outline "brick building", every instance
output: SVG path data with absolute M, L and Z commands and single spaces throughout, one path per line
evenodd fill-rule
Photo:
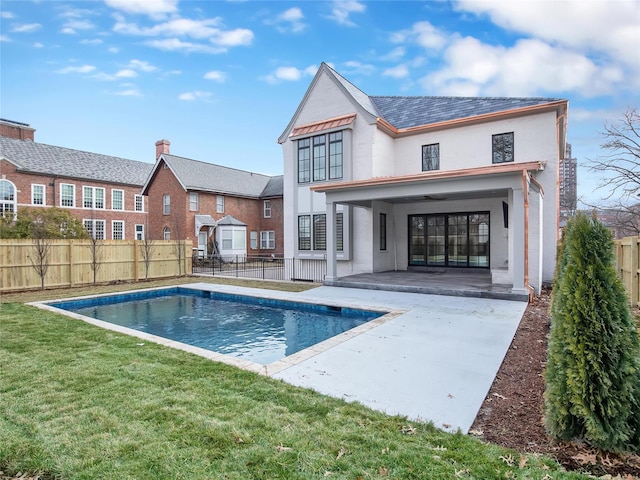
M 0 119 L 0 215 L 14 214 L 21 208 L 43 208 L 55 206 L 68 210 L 83 223 L 89 232 L 102 239 L 144 239 L 147 217 L 147 206 L 140 190 L 154 165 L 148 163 L 34 142 L 34 129 L 27 124 Z
M 173 239 L 179 237 L 192 240 L 194 246 L 202 256 L 217 252 L 223 255 L 281 255 L 283 251 L 283 176 L 273 177 L 176 156 L 170 153 L 170 143 L 167 139 L 156 142 L 156 154 L 157 160 L 152 172 L 142 190 L 143 195 L 148 196 L 149 210 L 149 237 L 155 239 Z

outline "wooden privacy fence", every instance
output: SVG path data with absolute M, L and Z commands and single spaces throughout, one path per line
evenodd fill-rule
M 149 268 L 147 276 L 145 257 L 145 242 L 136 240 L 105 240 L 97 242 L 97 256 L 96 283 L 106 283 L 116 281 L 135 281 L 147 278 L 162 278 L 192 273 L 192 241 L 149 241 Z M 67 287 L 92 284 L 94 272 L 92 266 L 94 257 L 91 240 L 50 240 L 47 272 L 45 278 L 45 287 Z M 37 255 L 34 241 L 30 239 L 0 239 L 0 292 L 5 292 L 41 288 L 41 278 L 33 267 L 32 261 L 37 262 Z M 182 252 L 180 266 L 178 260 L 178 245 Z
M 614 242 L 616 249 L 616 266 L 627 291 L 630 300 L 633 306 L 640 306 L 640 257 L 639 253 L 640 241 L 640 236 L 622 238 Z

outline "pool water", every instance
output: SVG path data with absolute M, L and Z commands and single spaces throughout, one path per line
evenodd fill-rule
M 78 313 L 86 316 L 224 354 L 230 355 L 261 364 L 269 364 L 378 317 L 384 313 L 370 311 L 284 301 L 213 292 L 178 288 L 167 289 L 55 303 L 53 306 Z

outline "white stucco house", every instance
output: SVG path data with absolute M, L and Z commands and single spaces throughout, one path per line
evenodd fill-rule
M 323 62 L 290 122 L 278 140 L 284 153 L 284 256 L 300 259 L 327 258 L 327 282 L 353 274 L 413 269 L 427 272 L 436 269 L 483 269 L 491 273 L 493 283 L 510 285 L 515 293 L 539 292 L 542 285 L 553 278 L 558 230 L 558 165 L 565 151 L 568 100 L 553 98 L 370 97 Z

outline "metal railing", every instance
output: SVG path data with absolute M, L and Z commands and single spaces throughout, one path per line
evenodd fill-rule
M 285 258 L 278 256 L 219 255 L 207 256 L 194 255 L 192 262 L 193 273 L 242 278 L 270 280 L 301 281 L 319 283 L 323 282 L 326 274 L 326 259 L 307 259 Z

